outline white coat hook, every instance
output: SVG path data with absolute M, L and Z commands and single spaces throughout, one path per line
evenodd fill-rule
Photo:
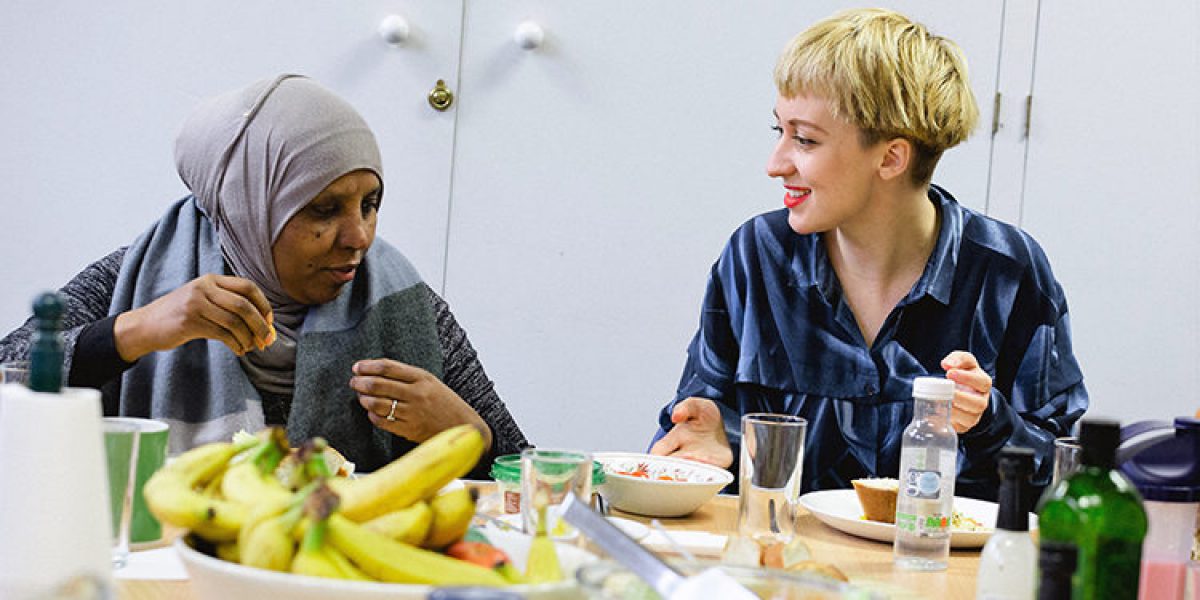
M 401 45 L 409 39 L 410 31 L 409 25 L 406 19 L 398 15 L 389 15 L 382 20 L 378 28 L 379 34 L 386 43 L 395 46 Z
M 527 50 L 532 50 L 540 47 L 544 40 L 544 32 L 540 25 L 531 21 L 527 21 L 520 24 L 517 28 L 514 34 L 514 40 L 520 48 Z

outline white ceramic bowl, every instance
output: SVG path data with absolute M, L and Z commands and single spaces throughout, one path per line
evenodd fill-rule
M 174 544 L 190 577 L 192 590 L 198 600 L 261 600 L 275 598 L 293 600 L 380 600 L 425 599 L 434 587 L 421 585 L 336 580 L 290 574 L 250 567 L 222 560 L 197 551 L 181 537 Z M 521 585 L 502 588 L 526 598 L 543 600 L 579 598 L 583 595 L 573 573 L 583 565 L 597 561 L 595 555 L 574 546 L 558 543 L 557 550 L 566 580 L 555 584 Z M 530 538 L 522 533 L 489 531 L 488 536 L 493 543 L 508 554 L 517 568 L 523 571 Z
M 626 512 L 655 517 L 679 517 L 693 512 L 733 481 L 733 475 L 724 469 L 690 460 L 636 453 L 612 452 L 599 452 L 592 456 L 604 466 L 606 480 L 599 490 L 612 507 Z M 620 473 L 638 470 L 643 465 L 648 477 L 625 475 Z M 668 475 L 672 480 L 658 479 Z

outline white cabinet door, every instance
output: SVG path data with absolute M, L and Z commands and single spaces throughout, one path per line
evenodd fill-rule
M 688 343 L 696 327 L 707 273 L 730 233 L 747 218 L 781 206 L 780 186 L 765 175 L 765 161 L 773 144 L 774 66 L 779 51 L 793 35 L 848 3 L 840 2 L 767 2 L 625 1 L 467 2 L 445 293 L 508 405 L 534 443 L 597 449 L 642 450 L 652 435 L 658 410 L 673 397 Z M 989 122 L 1000 36 L 1001 4 L 907 2 L 893 4 L 965 46 L 985 124 Z M 937 176 L 968 206 L 985 207 L 989 146 L 986 125 L 969 144 L 949 152 Z M 513 41 L 513 33 L 524 20 L 538 23 L 546 33 L 542 47 L 524 51 Z
M 439 77 L 455 87 L 461 38 L 462 1 L 203 0 L 159 3 L 112 1 L 5 2 L 0 9 L 0 62 L 4 91 L 0 98 L 0 174 L 5 187 L 0 204 L 0 255 L 5 257 L 0 268 L 0 330 L 6 332 L 24 321 L 36 292 L 57 287 L 90 262 L 129 242 L 162 214 L 167 205 L 187 193 L 174 169 L 172 142 L 184 118 L 200 99 L 283 71 L 310 75 L 339 93 L 360 110 L 377 134 L 384 158 L 386 193 L 378 234 L 404 250 L 435 287 L 440 289 L 444 257 L 454 112 L 439 113 L 427 106 L 426 95 Z M 402 15 L 410 24 L 410 40 L 399 48 L 385 44 L 376 29 L 388 14 Z
M 1074 333 L 1074 343 L 1093 402 L 1089 413 L 1133 420 L 1191 415 L 1198 407 L 1195 391 L 1200 385 L 1200 181 L 1200 118 L 1196 109 L 1200 98 L 1200 6 L 1193 0 L 1175 0 L 1148 4 L 1041 1 L 1022 223 L 1044 247 L 1067 294 Z

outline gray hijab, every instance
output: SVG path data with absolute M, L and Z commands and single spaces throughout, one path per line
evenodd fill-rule
M 286 295 L 275 269 L 271 248 L 288 221 L 330 183 L 344 174 L 361 169 L 371 170 L 382 180 L 381 159 L 374 135 L 354 108 L 321 85 L 302 76 L 288 74 L 261 81 L 207 100 L 186 120 L 176 141 L 175 158 L 180 176 L 216 229 L 223 255 L 235 275 L 251 280 L 260 288 L 272 306 L 278 339 L 271 347 L 241 357 L 242 366 L 257 389 L 280 394 L 292 395 L 297 335 L 308 308 Z

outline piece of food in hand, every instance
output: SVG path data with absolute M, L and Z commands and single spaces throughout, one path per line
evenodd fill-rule
M 812 574 L 831 579 L 843 582 L 849 581 L 845 574 L 832 564 L 822 562 L 814 560 L 807 560 L 798 562 L 787 567 L 787 570 L 794 572 L 800 572 Z
M 851 481 L 861 505 L 866 519 L 888 523 L 895 523 L 896 504 L 899 484 L 898 479 L 888 478 L 864 478 Z

